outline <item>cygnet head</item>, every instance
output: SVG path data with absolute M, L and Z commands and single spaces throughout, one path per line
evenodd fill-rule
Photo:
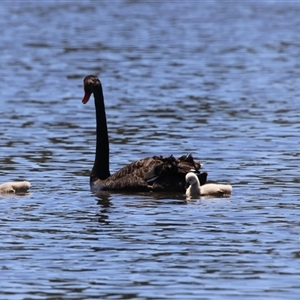
M 191 185 L 195 185 L 200 186 L 199 180 L 196 174 L 191 172 L 187 173 L 185 178 L 186 182 L 186 188 L 187 188 Z

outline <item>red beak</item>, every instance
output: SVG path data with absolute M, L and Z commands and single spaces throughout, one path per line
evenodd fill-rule
M 85 92 L 85 94 L 82 100 L 82 103 L 85 104 L 88 102 L 91 95 L 91 93 L 89 93 Z

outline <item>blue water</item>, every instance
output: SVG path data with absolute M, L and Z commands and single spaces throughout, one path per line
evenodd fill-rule
M 29 195 L 23 196 L 0 195 L 0 299 L 236 299 L 298 299 L 300 290 L 300 211 L 299 197 L 300 102 L 299 98 L 300 58 L 300 1 L 127 1 L 2 1 L 0 11 L 1 95 L 0 104 L 0 148 L 1 182 L 27 179 L 33 184 Z M 97 74 L 103 83 L 109 131 L 111 172 L 136 159 L 154 155 L 179 155 L 191 153 L 204 164 L 203 169 L 209 173 L 209 181 L 233 184 L 233 195 L 229 198 L 201 199 L 187 202 L 183 195 L 107 193 L 97 196 L 89 192 L 89 172 L 93 164 L 95 148 L 95 123 L 93 102 L 82 105 L 83 79 L 88 74 Z

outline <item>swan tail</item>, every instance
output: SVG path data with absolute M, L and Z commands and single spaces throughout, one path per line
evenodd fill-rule
M 185 173 L 191 172 L 198 173 L 202 165 L 200 162 L 195 161 L 191 153 L 188 155 L 184 155 L 178 158 L 178 166 L 179 172 Z
M 196 174 L 199 180 L 200 184 L 200 186 L 205 185 L 207 180 L 208 173 L 206 172 L 202 172 L 198 174 Z

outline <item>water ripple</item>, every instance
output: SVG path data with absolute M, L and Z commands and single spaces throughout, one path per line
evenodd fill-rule
M 30 193 L 24 196 L 0 194 L 1 254 L 1 285 L 0 298 L 111 299 L 216 299 L 240 299 L 241 295 L 266 299 L 298 299 L 300 270 L 298 266 L 300 237 L 298 192 L 299 178 L 299 96 L 297 79 L 299 74 L 299 6 L 298 2 L 250 1 L 232 4 L 222 1 L 155 2 L 121 1 L 96 5 L 94 1 L 47 1 L 33 2 L 16 1 L 12 3 L 4 2 L 0 11 L 0 24 L 5 29 L 0 38 L 2 80 L 0 84 L 2 92 L 0 146 L 1 181 L 30 179 L 32 186 Z M 204 168 L 209 174 L 209 181 L 231 183 L 235 189 L 230 198 L 203 198 L 187 202 L 181 194 L 125 194 L 104 192 L 94 196 L 89 190 L 89 173 L 94 159 L 95 143 L 95 115 L 93 101 L 84 106 L 80 101 L 83 95 L 82 79 L 91 72 L 100 75 L 104 90 L 109 130 L 112 172 L 133 160 L 152 155 L 180 155 L 190 153 L 204 164 Z

